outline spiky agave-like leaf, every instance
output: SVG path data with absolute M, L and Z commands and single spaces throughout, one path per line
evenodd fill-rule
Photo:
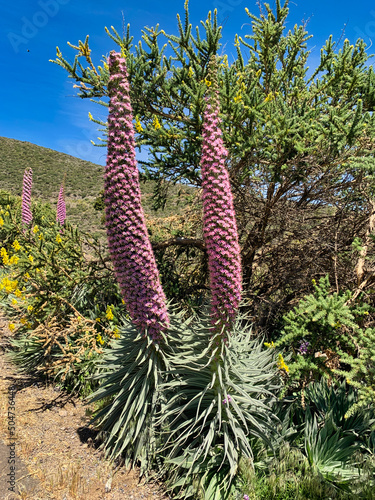
M 92 421 L 100 424 L 103 441 L 102 446 L 109 458 L 114 459 L 122 455 L 129 466 L 140 462 L 142 472 L 146 472 L 152 461 L 156 438 L 155 415 L 157 409 L 160 404 L 160 385 L 165 375 L 168 363 L 164 353 L 154 341 L 147 335 L 140 335 L 130 322 L 120 333 L 120 339 L 112 343 L 111 347 L 105 351 L 103 359 L 98 368 L 103 371 L 98 376 L 100 383 L 99 389 L 89 397 L 89 402 L 104 401 L 106 405 L 96 413 Z M 167 340 L 163 338 L 163 351 L 167 345 Z
M 221 482 L 216 484 L 215 489 L 231 483 L 236 474 L 241 457 L 253 458 L 249 437 L 256 436 L 270 444 L 270 438 L 275 422 L 272 407 L 275 391 L 279 388 L 274 350 L 262 350 L 262 341 L 251 339 L 251 326 L 239 317 L 227 344 L 217 341 L 223 337 L 223 331 L 212 335 L 211 318 L 206 317 L 201 321 L 196 320 L 190 329 L 190 333 L 178 339 L 178 332 L 171 330 L 167 333 L 169 338 L 178 347 L 170 361 L 170 378 L 162 386 L 167 402 L 159 416 L 159 425 L 167 429 L 168 435 L 164 449 L 167 459 L 166 468 L 173 479 L 171 486 L 172 490 L 180 489 L 180 497 L 187 498 L 196 495 L 197 487 L 191 487 L 197 477 L 201 476 L 200 487 L 204 481 L 210 477 L 210 491 L 212 491 L 212 476 L 206 472 L 213 455 L 222 457 L 220 464 L 215 466 L 216 470 L 227 470 Z
M 92 422 L 97 422 L 101 426 L 103 442 L 103 447 L 110 458 L 114 459 L 122 455 L 128 465 L 141 463 L 141 473 L 149 471 L 155 457 L 155 452 L 159 431 L 156 414 L 163 403 L 163 396 L 161 385 L 170 375 L 169 365 L 175 348 L 162 332 L 163 337 L 160 343 L 154 342 L 148 334 L 141 335 L 132 323 L 128 322 L 120 332 L 120 339 L 112 343 L 109 349 L 105 351 L 101 362 L 97 367 L 101 374 L 97 376 L 101 387 L 89 398 L 89 402 L 102 401 L 106 403 L 104 407 L 96 413 Z M 168 330 L 181 333 L 191 330 L 191 318 L 186 317 L 184 312 L 170 306 L 170 326 Z
M 306 455 L 311 466 L 315 467 L 326 480 L 334 483 L 344 489 L 348 485 L 353 483 L 360 475 L 360 470 L 350 463 L 355 451 L 360 449 L 360 445 L 356 440 L 356 434 L 341 434 L 338 430 L 333 420 L 331 412 L 321 428 L 318 427 L 316 415 L 313 416 L 309 410 L 306 413 L 305 442 L 305 447 Z

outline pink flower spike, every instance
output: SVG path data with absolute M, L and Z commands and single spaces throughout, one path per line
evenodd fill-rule
M 135 155 L 135 143 L 132 110 L 130 101 L 128 77 L 125 59 L 119 53 L 111 52 L 108 60 L 109 72 L 108 92 L 110 97 L 108 124 L 108 151 L 104 179 L 106 226 L 110 253 L 123 298 L 133 322 L 144 335 L 145 331 L 157 343 L 162 338 L 161 334 L 169 325 L 165 296 L 160 283 L 159 275 L 147 230 L 141 199 L 138 170 Z
M 22 223 L 27 226 L 31 224 L 33 216 L 31 210 L 31 200 L 32 178 L 33 173 L 31 168 L 27 168 L 24 173 L 23 180 L 22 202 L 21 213 Z
M 229 176 L 225 162 L 228 153 L 224 146 L 220 126 L 218 93 L 214 75 L 215 69 L 215 63 L 210 63 L 211 75 L 209 79 L 213 82 L 212 89 L 210 88 L 206 97 L 206 105 L 203 120 L 201 167 L 202 180 L 203 218 L 203 231 L 207 250 L 211 295 L 211 310 L 212 324 L 220 330 L 225 325 L 228 332 L 232 329 L 237 313 L 241 297 L 242 287 L 242 280 L 241 257 L 233 200 Z
M 59 192 L 57 204 L 57 211 L 56 220 L 61 226 L 64 224 L 66 216 L 66 206 L 64 196 L 64 188 L 63 184 L 62 184 Z

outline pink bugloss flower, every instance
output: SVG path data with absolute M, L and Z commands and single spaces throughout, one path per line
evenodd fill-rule
M 66 206 L 64 196 L 64 188 L 63 184 L 62 184 L 59 192 L 57 204 L 57 212 L 56 221 L 61 225 L 63 225 L 65 221 L 66 215 Z
M 31 168 L 27 168 L 24 173 L 23 180 L 22 200 L 21 213 L 21 217 L 23 225 L 30 225 L 32 221 L 31 202 L 32 177 L 32 173 L 33 173 Z
M 242 287 L 241 256 L 231 188 L 228 172 L 226 166 L 227 151 L 224 146 L 220 126 L 218 92 L 213 84 L 213 89 L 207 94 L 203 122 L 203 136 L 201 162 L 203 209 L 203 228 L 208 257 L 209 272 L 211 295 L 211 309 L 212 323 L 217 325 L 219 329 L 224 325 L 230 330 L 235 319 L 240 302 Z
M 105 202 L 106 224 L 109 248 L 116 276 L 126 305 L 134 323 L 142 332 L 146 332 L 155 340 L 160 340 L 161 332 L 167 328 L 169 324 L 165 296 L 160 283 L 159 275 L 147 230 L 141 199 L 138 170 L 135 157 L 135 144 L 131 103 L 130 102 L 128 77 L 125 59 L 119 53 L 111 52 L 108 60 L 109 72 L 108 92 L 110 98 L 108 124 L 108 151 L 105 172 Z

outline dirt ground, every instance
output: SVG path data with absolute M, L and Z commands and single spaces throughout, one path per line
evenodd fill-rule
M 165 500 L 169 498 L 158 484 L 140 482 L 137 470 L 128 471 L 122 467 L 116 467 L 104 458 L 103 453 L 94 446 L 95 430 L 89 426 L 89 408 L 79 400 L 51 385 L 47 385 L 37 378 L 18 374 L 13 366 L 6 360 L 5 353 L 11 333 L 7 327 L 7 320 L 0 314 L 0 499 L 5 500 L 47 500 L 51 499 L 62 500 L 128 500 Z M 14 492 L 8 489 L 14 485 Z

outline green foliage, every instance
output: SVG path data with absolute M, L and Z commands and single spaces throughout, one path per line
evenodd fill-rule
M 372 433 L 372 428 L 375 422 L 374 408 L 365 408 L 359 409 L 356 405 L 358 398 L 356 391 L 344 382 L 337 385 L 333 384 L 329 385 L 323 378 L 319 383 L 311 383 L 305 391 L 304 408 L 299 409 L 299 416 L 303 418 L 305 431 L 304 440 L 305 452 L 310 465 L 318 470 L 325 480 L 329 481 L 348 491 L 363 490 L 363 481 L 357 460 L 356 450 L 360 450 L 364 453 L 372 452 L 368 448 L 367 443 Z M 350 410 L 352 415 L 347 415 Z
M 356 340 L 357 352 L 356 356 L 344 352 L 341 357 L 341 361 L 350 367 L 350 371 L 336 370 L 336 373 L 346 377 L 347 382 L 357 389 L 359 396 L 359 400 L 348 412 L 349 417 L 358 408 L 372 406 L 375 399 L 375 328 L 368 328 L 366 329 L 357 329 L 356 336 Z
M 242 491 L 252 499 L 278 498 L 283 499 L 296 498 L 303 499 L 338 498 L 343 499 L 366 498 L 371 499 L 374 485 L 374 450 L 371 444 L 374 432 L 372 428 L 375 416 L 373 408 L 355 410 L 351 416 L 347 417 L 348 409 L 354 406 L 358 399 L 355 389 L 344 382 L 339 384 L 329 384 L 323 379 L 318 382 L 312 382 L 304 390 L 303 397 L 281 401 L 275 412 L 279 419 L 278 429 L 271 450 L 255 440 L 251 441 L 254 452 L 254 467 L 253 471 L 246 462 L 241 464 Z
M 37 371 L 42 375 L 53 377 L 65 387 L 83 393 L 92 390 L 90 374 L 95 371 L 94 360 L 101 354 L 102 346 L 108 344 L 113 337 L 118 335 L 118 327 L 126 313 L 121 303 L 121 297 L 111 271 L 106 265 L 95 240 L 81 234 L 66 222 L 62 228 L 56 222 L 56 214 L 49 206 L 38 203 L 33 203 L 33 225 L 25 231 L 20 222 L 20 199 L 4 194 L 1 198 L 1 214 L 3 223 L 0 229 L 2 269 L 0 287 L 1 304 L 11 319 L 10 327 L 16 334 L 10 355 L 15 363 L 23 370 L 30 373 Z M 87 260 L 83 247 L 90 250 L 91 255 Z
M 374 366 L 375 352 L 375 329 L 361 327 L 372 308 L 361 301 L 354 302 L 350 300 L 352 295 L 349 291 L 342 294 L 331 292 L 328 276 L 320 279 L 318 285 L 313 280 L 314 292 L 298 302 L 297 306 L 283 317 L 283 326 L 280 339 L 276 342 L 275 346 L 286 346 L 292 353 L 292 360 L 288 365 L 288 373 L 287 386 L 299 385 L 303 387 L 311 380 L 317 380 L 321 376 L 336 378 L 340 375 L 346 378 L 347 382 L 353 385 L 358 391 L 359 399 L 347 412 L 348 417 L 359 407 L 365 407 L 373 403 L 375 394 L 375 370 Z
M 112 460 L 122 455 L 125 460 L 126 465 L 140 464 L 142 473 L 148 472 L 155 458 L 158 440 L 156 420 L 155 416 L 160 404 L 161 393 L 160 388 L 161 383 L 165 377 L 168 363 L 165 357 L 166 344 L 163 338 L 161 347 L 151 341 L 148 335 L 141 336 L 130 322 L 121 329 L 121 339 L 111 344 L 111 348 L 106 350 L 97 368 L 103 372 L 96 377 L 101 386 L 89 397 L 89 402 L 106 401 L 106 405 L 95 414 L 93 421 L 100 425 L 104 448 L 107 454 Z
M 345 352 L 355 350 L 355 342 L 352 334 L 358 330 L 357 319 L 367 311 L 367 306 L 349 305 L 350 291 L 343 294 L 331 291 L 328 276 L 320 279 L 318 284 L 313 280 L 314 293 L 303 298 L 294 309 L 285 314 L 282 320 L 281 338 L 275 343 L 276 347 L 285 345 L 293 354 L 293 358 L 289 365 L 289 382 L 307 382 L 320 376 L 332 375 L 334 364 L 330 364 L 326 361 L 337 362 L 337 356 Z M 305 343 L 306 348 L 302 349 Z
M 341 483 L 347 483 L 359 478 L 359 470 L 348 467 L 348 463 L 360 445 L 355 444 L 356 438 L 354 434 L 341 436 L 335 427 L 332 416 L 326 418 L 323 426 L 319 428 L 316 417 L 307 412 L 305 431 L 305 451 L 310 465 L 316 467 L 325 479 L 334 481 L 338 475 Z
M 360 490 L 353 489 L 353 493 L 340 489 L 335 485 L 325 480 L 316 468 L 310 467 L 306 458 L 300 450 L 284 445 L 276 453 L 266 470 L 253 470 L 246 464 L 242 464 L 241 473 L 243 480 L 242 491 L 248 495 L 249 500 L 320 500 L 324 499 L 347 500 L 354 500 L 358 498 L 373 500 L 373 487 L 367 481 L 371 476 L 373 469 L 361 477 L 360 482 L 361 486 Z M 237 500 L 242 499 L 244 495 L 231 497 Z
M 164 446 L 166 458 L 165 468 L 168 473 L 169 488 L 182 498 L 196 497 L 200 490 L 205 498 L 227 498 L 238 479 L 239 462 L 243 457 L 251 459 L 253 455 L 249 437 L 255 435 L 269 444 L 275 421 L 272 408 L 279 384 L 274 351 L 262 349 L 261 342 L 252 338 L 250 324 L 240 317 L 226 343 L 220 341 L 223 333 L 212 336 L 211 319 L 201 317 L 192 319 L 188 330 L 183 332 L 176 328 L 168 333 L 174 348 L 170 363 L 170 379 L 163 385 L 166 401 L 160 411 L 160 424 L 168 428 Z

